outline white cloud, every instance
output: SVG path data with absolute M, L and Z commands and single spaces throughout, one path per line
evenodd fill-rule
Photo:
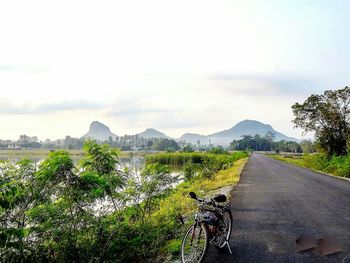
M 42 137 L 62 137 L 67 134 L 78 136 L 86 132 L 90 121 L 97 120 L 104 122 L 117 134 L 134 133 L 148 127 L 161 128 L 170 135 L 177 136 L 189 131 L 205 134 L 228 128 L 242 119 L 255 119 L 271 124 L 276 128 L 290 135 L 299 136 L 300 132 L 292 129 L 290 105 L 305 98 L 311 93 L 320 92 L 327 88 L 341 88 L 347 84 L 350 65 L 350 38 L 346 32 L 347 26 L 350 22 L 346 11 L 349 7 L 349 2 L 335 0 L 322 2 L 314 1 L 274 1 L 268 3 L 260 1 L 194 1 L 190 0 L 168 1 L 164 0 L 136 1 L 64 1 L 54 2 L 45 0 L 21 1 L 14 0 L 0 2 L 0 124 L 0 138 L 16 138 L 21 132 Z

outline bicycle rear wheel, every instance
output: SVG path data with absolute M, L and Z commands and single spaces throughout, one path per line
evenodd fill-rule
M 217 248 L 221 248 L 225 247 L 226 243 L 226 241 L 228 242 L 230 238 L 232 230 L 232 225 L 233 219 L 232 214 L 230 210 L 226 210 L 223 212 L 223 216 L 221 224 L 221 234 L 218 238 Z
M 183 239 L 181 249 L 181 253 L 182 263 L 199 263 L 203 261 L 207 251 L 208 245 L 208 230 L 204 224 L 193 224 L 187 231 Z

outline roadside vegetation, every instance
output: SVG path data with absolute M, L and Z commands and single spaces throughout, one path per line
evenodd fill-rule
M 337 156 L 342 156 L 348 154 L 347 149 L 349 149 L 350 141 L 350 87 L 346 87 L 339 90 L 327 90 L 321 95 L 312 95 L 301 104 L 297 103 L 292 106 L 293 113 L 295 117 L 293 121 L 296 127 L 302 128 L 306 132 L 314 132 L 317 143 L 321 150 L 322 149 L 329 158 L 334 155 Z
M 324 154 L 308 154 L 304 155 L 268 155 L 275 159 L 290 163 L 313 170 L 333 175 L 337 176 L 342 177 L 350 178 L 350 155 L 342 156 L 338 156 L 334 155 L 329 158 Z
M 318 154 L 308 154 L 301 156 L 285 155 L 287 156 L 271 156 L 277 159 L 298 165 L 304 167 L 342 177 L 350 178 L 350 86 L 339 90 L 327 90 L 321 95 L 312 95 L 305 101 L 301 104 L 299 102 L 292 106 L 293 112 L 295 117 L 293 121 L 296 127 L 302 128 L 306 132 L 314 132 L 316 140 L 315 145 L 318 151 Z
M 233 154 L 201 155 L 204 160 L 197 168 L 188 158 L 183 164 L 184 174 L 183 178 L 171 175 L 169 166 L 156 162 L 148 164 L 140 173 L 118 170 L 119 152 L 116 148 L 87 141 L 84 145 L 84 156 L 76 168 L 69 153 L 61 150 L 50 152 L 47 159 L 38 166 L 32 161 L 24 159 L 15 164 L 2 160 L 0 164 L 0 258 L 5 262 L 138 262 L 155 261 L 158 254 L 160 263 L 168 253 L 177 255 L 179 248 L 179 239 L 182 234 L 182 224 L 176 219 L 179 214 L 189 216 L 196 206 L 187 196 L 190 191 L 194 191 L 203 196 L 224 186 L 235 184 L 248 154 L 239 152 Z
M 180 252 L 181 241 L 185 230 L 188 228 L 188 225 L 193 223 L 193 215 L 197 208 L 197 203 L 188 197 L 189 192 L 194 192 L 200 196 L 205 197 L 211 196 L 217 193 L 221 193 L 221 189 L 228 186 L 230 187 L 230 191 L 234 185 L 238 183 L 242 170 L 248 158 L 249 157 L 244 157 L 232 163 L 228 168 L 219 171 L 210 178 L 204 178 L 199 175 L 191 180 L 181 183 L 172 194 L 161 203 L 161 213 L 167 214 L 171 210 L 175 216 L 182 215 L 186 221 L 184 225 L 177 223 L 178 228 L 173 233 L 170 240 L 167 240 L 165 244 L 160 251 L 161 258 L 160 262 L 164 262 L 164 258 L 171 256 L 178 256 Z M 172 218 L 168 219 L 172 221 Z

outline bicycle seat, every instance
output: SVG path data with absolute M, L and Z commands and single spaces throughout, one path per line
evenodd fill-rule
M 212 199 L 215 200 L 217 202 L 221 203 L 222 202 L 226 202 L 227 199 L 225 195 L 221 194 L 217 195 Z

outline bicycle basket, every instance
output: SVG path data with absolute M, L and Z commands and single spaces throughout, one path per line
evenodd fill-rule
M 198 213 L 198 218 L 200 222 L 211 225 L 217 225 L 219 219 L 216 213 L 215 213 L 211 211 L 205 210 L 203 211 Z

